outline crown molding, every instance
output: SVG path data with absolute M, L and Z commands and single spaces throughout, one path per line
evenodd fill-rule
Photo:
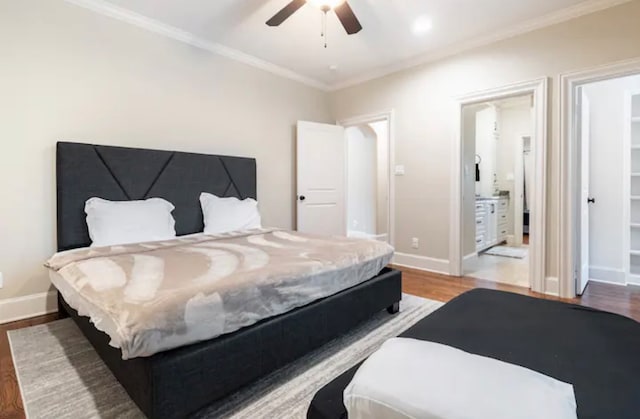
M 534 19 L 529 20 L 484 37 L 477 38 L 471 41 L 454 44 L 429 53 L 420 55 L 390 66 L 386 66 L 329 86 L 329 91 L 335 91 L 343 89 L 386 76 L 397 72 L 440 60 L 477 48 L 560 23 L 630 2 L 631 0 L 589 0 Z
M 105 16 L 119 20 L 227 58 L 294 81 L 325 91 L 336 91 L 379 78 L 404 70 L 450 57 L 460 53 L 573 19 L 632 1 L 633 0 L 589 0 L 544 16 L 527 21 L 484 37 L 477 38 L 471 41 L 454 44 L 426 54 L 422 54 L 396 64 L 379 68 L 341 82 L 330 84 L 302 75 L 291 70 L 235 49 L 216 43 L 208 41 L 191 33 L 102 0 L 63 0 L 69 3 L 82 7 Z
M 119 20 L 193 46 L 227 58 L 259 69 L 327 92 L 330 87 L 326 84 L 315 79 L 304 76 L 293 71 L 235 49 L 216 43 L 208 41 L 191 33 L 108 2 L 104 0 L 63 0 L 69 3 L 82 7 L 105 16 Z

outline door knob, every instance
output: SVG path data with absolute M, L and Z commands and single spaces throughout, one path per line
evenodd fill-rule
M 301 195 L 300 197 L 299 195 L 299 200 L 302 201 L 303 201 L 307 198 L 303 195 Z
M 595 198 L 588 198 L 587 201 L 589 203 L 595 203 Z

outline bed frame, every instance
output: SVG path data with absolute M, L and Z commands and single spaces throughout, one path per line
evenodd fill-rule
M 108 345 L 109 337 L 94 327 L 87 317 L 81 316 L 58 295 L 59 312 L 72 318 L 133 400 L 148 417 L 162 419 L 185 417 L 221 400 L 242 387 L 289 363 L 343 334 L 385 308 L 391 313 L 398 312 L 401 295 L 401 272 L 386 268 L 377 276 L 361 284 L 305 306 L 217 338 L 144 357 L 122 360 L 120 350 Z M 88 246 L 90 242 L 85 220 L 84 203 L 89 198 L 95 196 L 111 200 L 145 199 L 149 197 L 163 197 L 175 205 L 176 233 L 182 235 L 203 231 L 203 223 L 198 196 L 203 191 L 226 197 L 256 198 L 256 159 L 59 142 L 57 146 L 57 208 L 58 250 L 65 250 Z

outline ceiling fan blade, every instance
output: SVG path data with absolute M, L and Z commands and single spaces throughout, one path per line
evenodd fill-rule
M 282 23 L 300 8 L 306 3 L 306 0 L 293 0 L 270 19 L 265 23 L 269 26 L 278 26 Z
M 338 18 L 349 35 L 357 33 L 363 28 L 348 3 L 345 0 L 345 2 L 336 7 L 334 10 Z

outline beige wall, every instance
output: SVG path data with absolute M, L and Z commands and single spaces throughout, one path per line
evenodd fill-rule
M 58 0 L 1 0 L 0 5 L 0 230 L 0 271 L 4 273 L 4 288 L 0 290 L 0 300 L 47 291 L 50 285 L 42 264 L 55 251 L 55 190 L 54 147 L 57 140 L 74 140 L 106 144 L 257 157 L 258 166 L 258 196 L 265 224 L 290 228 L 293 222 L 294 188 L 294 130 L 297 119 L 331 122 L 326 93 L 296 83 Z
M 396 163 L 405 165 L 406 173 L 403 177 L 396 177 L 396 246 L 398 251 L 436 259 L 448 259 L 449 253 L 450 185 L 451 145 L 456 124 L 453 97 L 476 91 L 534 79 L 544 76 L 552 77 L 551 88 L 548 186 L 550 186 L 547 212 L 549 217 L 546 275 L 558 276 L 558 221 L 559 215 L 558 194 L 558 130 L 559 96 L 557 77 L 562 73 L 640 56 L 640 1 L 637 0 L 620 6 L 496 43 L 437 62 L 420 66 L 336 92 L 331 95 L 332 108 L 336 118 L 340 119 L 390 108 L 396 109 Z M 410 237 L 420 237 L 421 249 L 411 250 Z

